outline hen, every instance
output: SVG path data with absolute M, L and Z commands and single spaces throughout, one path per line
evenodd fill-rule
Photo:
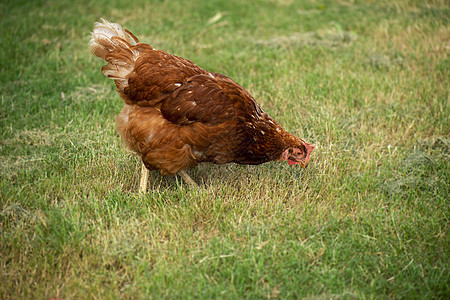
M 101 68 L 104 75 L 114 80 L 119 94 L 125 103 L 117 118 L 117 130 L 129 148 L 141 156 L 143 164 L 140 191 L 145 191 L 148 178 L 148 170 L 159 170 L 161 174 L 180 174 L 187 183 L 196 184 L 184 171 L 202 162 L 211 162 L 217 164 L 233 163 L 244 164 L 259 164 L 275 160 L 287 161 L 291 165 L 299 164 L 305 168 L 308 164 L 313 146 L 286 131 L 262 109 L 245 89 L 231 79 L 221 74 L 206 71 L 190 61 L 154 48 L 147 44 L 141 42 L 130 32 L 119 25 L 102 19 L 101 23 L 95 22 L 89 46 L 93 54 L 105 60 L 107 64 Z

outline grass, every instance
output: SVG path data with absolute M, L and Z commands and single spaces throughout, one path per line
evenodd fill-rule
M 449 140 L 449 7 L 447 1 L 293 1 L 286 0 L 220 1 L 6 1 L 0 2 L 0 92 L 0 299 L 44 299 L 54 297 L 65 299 L 169 299 L 186 298 L 209 299 L 263 298 L 298 299 L 446 298 L 450 295 L 449 260 Z M 306 170 L 279 163 L 251 166 L 203 164 L 189 172 L 201 186 L 192 190 L 175 177 L 163 177 L 151 172 L 148 194 L 138 195 L 140 161 L 124 148 L 114 129 L 114 117 L 123 105 L 111 82 L 99 72 L 103 63 L 89 54 L 87 45 L 94 22 L 101 17 L 123 24 L 144 42 L 192 60 L 209 70 L 226 74 L 248 89 L 265 110 L 287 129 L 317 146 Z

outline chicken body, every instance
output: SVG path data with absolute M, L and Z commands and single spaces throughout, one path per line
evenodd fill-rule
M 193 167 L 202 162 L 223 163 L 258 164 L 275 160 L 284 160 L 292 164 L 308 165 L 310 152 L 314 147 L 284 130 L 279 124 L 263 111 L 250 94 L 242 87 L 231 79 L 221 74 L 208 72 L 190 61 L 154 48 L 147 44 L 140 43 L 136 37 L 119 25 L 104 21 L 95 24 L 90 45 L 93 54 L 102 58 L 108 63 L 102 69 L 103 74 L 114 80 L 119 94 L 126 104 L 117 117 L 117 130 L 129 148 L 138 154 L 147 169 L 158 170 L 163 174 L 175 174 L 184 169 Z

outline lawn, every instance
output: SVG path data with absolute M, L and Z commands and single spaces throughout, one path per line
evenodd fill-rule
M 265 0 L 155 1 L 46 1 L 6 0 L 0 2 L 0 299 L 188 299 L 376 299 L 380 298 L 445 299 L 450 295 L 449 255 L 450 115 L 449 100 L 450 6 L 447 1 L 324 1 Z M 178 177 L 164 177 L 151 171 L 147 194 L 138 194 L 140 160 L 125 148 L 115 130 L 115 116 L 123 106 L 112 81 L 101 75 L 102 61 L 88 53 L 88 43 L 94 22 L 102 17 L 121 24 L 151 46 L 190 59 L 205 69 L 227 75 L 245 87 L 274 119 L 288 130 L 316 146 L 307 169 L 276 162 L 255 166 L 203 164 L 187 172 L 200 184 L 198 188 L 189 187 Z

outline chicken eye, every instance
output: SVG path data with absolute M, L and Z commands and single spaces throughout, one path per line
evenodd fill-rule
M 299 156 L 305 156 L 305 151 L 304 151 L 301 149 L 296 149 L 296 152 L 295 150 L 294 155 Z

